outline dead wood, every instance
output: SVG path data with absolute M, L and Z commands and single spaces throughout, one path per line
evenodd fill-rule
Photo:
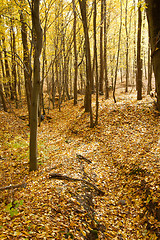
M 101 190 L 94 184 L 89 182 L 89 181 L 82 179 L 72 178 L 65 175 L 63 175 L 56 173 L 50 173 L 49 175 L 49 179 L 50 178 L 61 180 L 74 181 L 72 182 L 77 181 L 84 182 L 86 184 L 94 188 L 98 193 L 98 194 L 103 196 L 105 193 Z
M 92 161 L 83 156 L 79 154 L 76 154 L 77 158 L 80 158 L 78 159 L 83 160 L 90 164 L 91 162 L 92 164 Z

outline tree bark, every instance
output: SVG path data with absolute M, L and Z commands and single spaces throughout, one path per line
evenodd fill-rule
M 118 67 L 119 61 L 120 46 L 121 41 L 121 37 L 122 23 L 122 0 L 120 0 L 120 6 L 121 10 L 120 19 L 120 23 L 119 34 L 118 47 L 117 56 L 116 63 L 115 76 L 113 86 L 113 97 L 115 104 L 116 102 L 115 93 L 117 78 Z
M 74 17 L 73 28 L 73 34 L 74 50 L 74 105 L 78 104 L 77 103 L 77 82 L 78 72 L 78 68 L 77 61 L 78 63 L 77 55 L 77 51 L 76 36 L 76 28 L 77 16 L 76 9 L 75 0 L 72 0 L 73 8 Z
M 11 44 L 12 60 L 12 85 L 11 83 L 12 87 L 13 99 L 15 99 L 16 107 L 17 109 L 18 107 L 18 103 L 17 88 L 17 75 L 16 60 L 15 56 L 16 52 L 16 45 L 15 32 L 13 26 L 12 19 L 11 22 Z
M 149 27 L 149 31 L 151 47 L 152 52 L 151 55 L 153 64 L 153 68 L 154 72 L 156 85 L 157 95 L 157 107 L 160 112 L 160 1 L 158 0 L 146 0 L 147 6 L 146 10 L 147 14 L 148 21 Z
M 11 96 L 11 77 L 9 64 L 8 60 L 7 55 L 5 44 L 5 39 L 4 37 L 2 38 L 3 44 L 3 48 L 5 60 L 4 62 L 5 62 L 6 79 L 7 80 L 6 85 L 7 92 L 6 93 L 7 97 L 10 96 Z
M 91 84 L 92 78 L 91 61 L 90 46 L 88 30 L 87 18 L 86 9 L 86 0 L 79 0 L 79 2 L 81 13 L 83 26 L 85 39 L 85 46 L 86 64 L 86 70 L 87 82 L 86 86 L 85 101 L 85 110 L 86 112 L 90 112 L 90 127 L 93 127 L 93 118 L 92 114 L 91 97 Z
M 142 98 L 142 67 L 141 50 L 141 35 L 142 21 L 141 4 L 139 4 L 138 9 L 138 26 L 137 43 L 137 71 L 136 84 L 137 88 L 136 86 L 137 92 L 137 100 L 141 100 Z
M 98 99 L 99 95 L 98 88 L 99 88 L 98 83 L 98 66 L 97 51 L 97 45 L 96 30 L 96 26 L 97 10 L 97 5 L 96 0 L 94 0 L 94 15 L 93 20 L 94 36 L 94 53 L 95 69 L 95 74 L 96 90 L 96 114 L 95 125 L 99 124 L 98 123 L 98 117 L 99 103 Z
M 128 28 L 127 24 L 128 24 L 127 18 L 128 12 L 128 0 L 126 0 L 125 15 L 125 23 L 126 37 L 126 83 L 125 92 L 128 92 L 128 86 L 129 72 L 128 66 L 129 56 L 129 41 Z
M 25 83 L 26 96 L 27 100 L 27 104 L 29 116 L 29 122 L 30 120 L 30 115 L 31 99 L 32 83 L 31 79 L 32 71 L 30 64 L 30 57 L 28 44 L 27 39 L 27 26 L 25 20 L 24 14 L 21 10 L 20 14 L 21 30 L 22 39 L 23 51 L 24 73 Z
M 107 14 L 106 9 L 106 0 L 102 0 L 104 1 L 104 74 L 105 90 L 105 99 L 108 99 L 109 97 L 109 92 L 108 79 L 107 60 L 107 32 L 109 24 L 109 21 L 107 24 L 106 17 L 107 17 L 106 14 Z
M 40 84 L 40 58 L 42 47 L 42 31 L 40 23 L 39 10 L 40 0 L 33 0 L 32 3 L 32 20 L 34 47 L 34 63 L 33 80 L 33 84 L 31 102 L 31 107 L 30 128 L 30 156 L 29 169 L 30 171 L 35 170 L 37 170 L 38 166 L 37 163 L 37 155 L 38 151 L 37 146 L 37 137 L 38 117 L 38 104 L 39 100 Z
M 104 66 L 103 57 L 104 57 L 103 54 L 103 27 L 104 15 L 103 10 L 104 0 L 101 0 L 101 18 L 100 33 L 100 71 L 99 86 L 99 94 L 102 95 L 103 95 L 103 84 L 104 72 L 104 68 L 103 64 Z
M 2 100 L 3 108 L 6 113 L 7 111 L 7 107 L 4 94 L 3 92 L 3 88 L 1 80 L 0 81 L 0 96 Z
M 149 95 L 152 90 L 152 69 L 151 54 L 151 47 L 149 42 L 148 44 L 148 80 L 147 91 L 147 95 Z

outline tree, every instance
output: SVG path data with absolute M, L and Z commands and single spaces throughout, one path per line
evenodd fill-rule
M 128 64 L 129 58 L 128 60 L 129 56 L 129 37 L 127 24 L 128 24 L 127 18 L 128 14 L 128 0 L 126 0 L 125 13 L 125 22 L 126 38 L 126 85 L 125 92 L 128 92 L 128 86 L 129 72 L 129 68 L 128 70 L 129 66 L 128 67 L 129 62 Z
M 103 95 L 103 82 L 104 74 L 104 70 L 103 63 L 104 65 L 103 57 L 104 59 L 103 52 L 103 29 L 104 13 L 104 0 L 101 0 L 101 18 L 100 33 L 100 70 L 99 85 L 99 94 L 102 95 Z
M 156 85 L 157 97 L 157 107 L 160 112 L 160 23 L 160 1 L 158 0 L 145 0 L 147 4 L 147 8 L 146 9 L 148 22 L 149 28 L 149 34 L 151 46 L 151 55 L 153 64 L 153 68 L 154 72 Z
M 0 96 L 1 98 L 4 111 L 7 112 L 7 108 L 5 98 L 3 91 L 3 88 L 1 80 L 1 75 L 0 78 Z
M 26 93 L 27 103 L 29 118 L 29 123 L 30 121 L 30 114 L 31 100 L 32 82 L 31 80 L 32 72 L 31 66 L 30 61 L 31 63 L 30 56 L 28 42 L 28 36 L 27 25 L 26 20 L 25 11 L 21 10 L 20 13 L 21 31 L 22 38 L 23 52 L 23 57 L 24 71 L 25 87 Z
M 119 33 L 118 48 L 116 62 L 115 77 L 113 87 L 113 97 L 115 104 L 116 102 L 115 93 L 117 78 L 118 67 L 119 59 L 120 47 L 121 41 L 121 37 L 122 23 L 122 1 L 120 0 L 120 7 L 121 11 L 120 18 L 120 24 Z
M 37 137 L 38 117 L 38 105 L 39 101 L 40 85 L 40 58 L 42 47 L 42 28 L 41 30 L 39 11 L 40 0 L 33 0 L 32 3 L 31 9 L 32 17 L 33 37 L 34 49 L 34 60 L 33 79 L 33 83 L 31 99 L 31 105 L 30 126 L 30 158 L 29 169 L 30 171 L 35 170 L 37 170 L 37 151 L 38 153 L 37 146 Z
M 76 35 L 76 30 L 77 16 L 76 9 L 75 0 L 72 0 L 73 8 L 74 17 L 73 28 L 73 33 L 74 49 L 74 67 L 75 71 L 74 76 L 74 105 L 78 104 L 77 103 L 77 82 L 78 72 L 78 68 L 77 61 L 78 63 L 77 54 L 77 50 Z
M 151 54 L 151 47 L 149 42 L 148 44 L 148 79 L 147 92 L 148 96 L 149 95 L 152 89 L 152 69 Z
M 97 11 L 97 7 L 96 0 L 93 0 L 94 14 L 93 18 L 93 22 L 94 38 L 94 56 L 95 70 L 95 74 L 96 90 L 96 114 L 95 125 L 99 124 L 98 123 L 98 110 L 99 106 L 98 97 L 99 97 L 98 88 L 99 87 L 98 84 L 98 66 L 97 51 L 97 45 L 96 30 L 96 25 Z
M 107 63 L 107 30 L 109 22 L 107 24 L 106 21 L 106 16 L 107 18 L 106 13 L 107 15 L 106 8 L 106 0 L 104 0 L 104 73 L 105 89 L 105 98 L 108 99 L 109 97 L 109 93 L 108 78 Z
M 85 41 L 85 47 L 86 65 L 86 72 L 87 80 L 86 85 L 85 102 L 85 110 L 86 112 L 90 112 L 90 126 L 93 127 L 93 118 L 92 114 L 91 97 L 91 85 L 92 77 L 91 60 L 90 45 L 88 29 L 87 19 L 86 6 L 86 0 L 79 0 L 79 2 L 81 13 L 83 26 Z
M 137 96 L 137 100 L 141 100 L 142 98 L 142 67 L 141 50 L 141 35 L 142 21 L 141 4 L 140 0 L 139 2 L 138 11 L 138 26 L 137 43 L 137 71 L 136 82 Z

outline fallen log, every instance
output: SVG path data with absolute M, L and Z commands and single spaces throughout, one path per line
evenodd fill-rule
M 63 175 L 56 173 L 50 173 L 49 175 L 49 179 L 50 178 L 61 180 L 74 181 L 72 182 L 77 181 L 84 182 L 86 184 L 94 188 L 94 189 L 99 193 L 97 194 L 102 196 L 106 194 L 101 190 L 94 184 L 89 182 L 89 181 L 82 179 L 72 178 L 65 175 Z

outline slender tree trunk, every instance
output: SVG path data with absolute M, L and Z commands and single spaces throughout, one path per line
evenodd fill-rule
M 37 155 L 38 151 L 37 146 L 37 137 L 38 117 L 38 107 L 40 88 L 40 58 L 42 47 L 42 31 L 40 23 L 39 10 L 40 0 L 33 0 L 32 3 L 32 24 L 33 28 L 34 48 L 34 62 L 33 81 L 33 85 L 31 103 L 31 108 L 30 127 L 30 158 L 29 169 L 30 171 L 35 170 L 37 170 L 38 167 L 37 162 Z
M 41 110 L 43 107 L 43 114 L 45 114 L 44 105 L 43 94 L 43 90 L 45 75 L 46 58 L 46 40 L 47 24 L 47 14 L 45 11 L 45 24 L 43 32 L 43 45 L 42 60 L 42 79 L 40 85 L 39 103 L 39 111 L 38 115 L 39 121 L 39 127 L 41 123 Z
M 121 7 L 120 21 L 119 36 L 118 47 L 117 56 L 116 63 L 115 76 L 113 86 L 113 97 L 115 104 L 116 102 L 115 93 L 117 78 L 118 67 L 119 59 L 120 48 L 121 38 L 122 23 L 122 1 L 120 0 L 120 9 Z
M 87 82 L 86 86 L 85 103 L 85 110 L 86 112 L 90 112 L 90 127 L 93 127 L 93 118 L 92 114 L 91 97 L 91 84 L 92 78 L 91 61 L 90 46 L 88 30 L 87 18 L 86 9 L 86 0 L 79 0 L 79 3 L 81 12 L 83 27 L 85 39 L 85 45 L 86 63 L 86 70 Z
M 95 125 L 99 124 L 98 123 L 98 115 L 99 105 L 98 96 L 99 98 L 98 94 L 99 96 L 98 87 L 99 87 L 98 84 L 98 66 L 97 51 L 97 44 L 96 31 L 96 27 L 97 11 L 97 7 L 96 0 L 94 0 L 94 14 L 93 21 L 94 37 L 94 53 L 95 69 L 95 74 L 96 90 L 96 114 Z
M 7 55 L 5 44 L 5 38 L 2 39 L 3 43 L 3 48 L 5 60 L 5 67 L 6 75 L 5 73 L 7 82 L 6 84 L 7 90 L 7 97 L 10 96 L 12 100 L 11 92 L 12 94 L 11 83 L 11 77 L 9 64 L 8 60 Z
M 54 63 L 52 63 L 52 98 L 53 110 L 55 106 L 55 98 L 56 90 L 55 81 L 54 68 Z
M 75 0 L 72 0 L 73 8 L 74 17 L 73 28 L 73 34 L 74 50 L 74 105 L 78 104 L 77 103 L 77 84 L 78 70 L 78 66 L 77 51 L 76 36 L 76 28 L 77 16 L 76 9 Z
M 2 53 L 0 50 L 0 60 L 1 64 L 2 76 L 4 80 L 6 77 L 5 73 L 4 64 L 2 57 Z M 9 94 L 8 86 L 4 83 L 3 85 L 4 87 L 5 96 L 7 97 Z M 1 45 L 1 40 L 0 42 L 0 47 Z
M 22 39 L 23 51 L 24 73 L 25 83 L 26 96 L 27 100 L 27 104 L 29 116 L 29 123 L 30 121 L 30 113 L 31 101 L 32 83 L 31 78 L 32 74 L 32 70 L 30 64 L 30 57 L 28 43 L 27 38 L 27 26 L 25 20 L 24 14 L 21 10 L 20 14 L 21 30 Z
M 133 64 L 133 83 L 135 83 L 135 80 L 134 79 L 136 79 L 136 60 L 137 62 L 136 55 L 136 26 L 137 22 L 136 18 L 137 20 L 136 15 L 136 5 L 135 0 L 133 0 L 134 14 L 134 40 L 133 45 L 134 43 L 134 51 Z
M 142 21 L 141 4 L 139 4 L 138 9 L 138 26 L 137 43 L 137 76 L 136 80 L 137 84 L 137 100 L 141 100 L 142 98 L 142 67 L 141 50 L 141 35 Z
M 17 88 L 17 75 L 16 60 L 15 53 L 16 55 L 16 47 L 15 32 L 13 27 L 13 23 L 11 23 L 11 44 L 12 60 L 12 86 L 13 98 L 15 99 L 16 107 L 17 109 L 18 107 L 18 103 Z
M 5 97 L 3 92 L 3 88 L 1 80 L 1 75 L 0 77 L 0 96 L 2 100 L 3 108 L 6 113 L 7 111 L 7 107 Z
M 103 81 L 104 79 L 103 80 L 104 76 L 104 63 L 103 58 L 104 60 L 103 51 L 103 27 L 104 15 L 103 10 L 104 0 L 101 0 L 101 18 L 100 33 L 100 70 L 99 85 L 99 94 L 102 95 L 103 95 Z
M 128 55 L 129 51 L 129 39 L 128 32 L 128 28 L 127 24 L 128 24 L 127 18 L 128 14 L 128 0 L 126 0 L 125 15 L 125 23 L 126 37 L 126 83 L 125 92 L 128 92 L 128 86 L 129 72 L 128 66 L 129 64 L 128 65 L 129 57 L 129 53 Z
M 149 95 L 152 90 L 152 70 L 151 55 L 151 47 L 149 42 L 148 44 L 148 80 L 147 91 L 147 95 Z
M 106 13 L 107 15 L 106 8 L 106 0 L 102 0 L 104 1 L 104 74 L 105 90 L 105 99 L 108 99 L 109 97 L 109 92 L 108 79 L 107 60 L 107 29 L 108 27 L 106 21 Z

